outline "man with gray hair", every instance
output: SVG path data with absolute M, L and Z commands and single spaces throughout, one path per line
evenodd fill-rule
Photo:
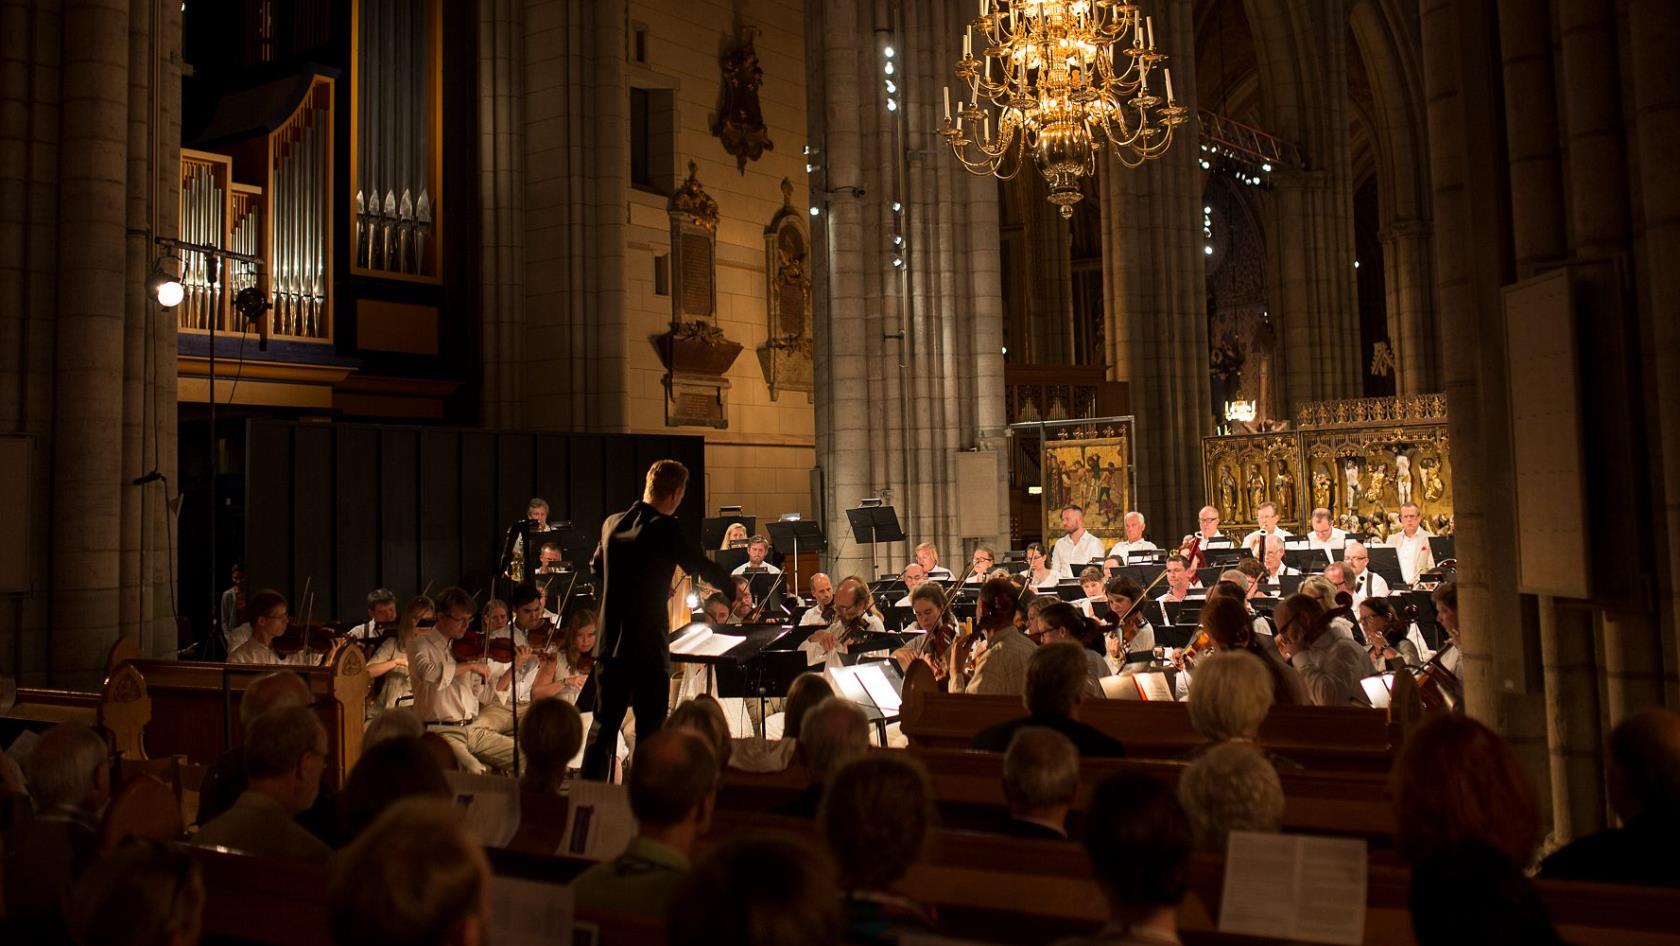
M 1044 645 L 1034 651 L 1028 665 L 1024 698 L 1028 716 L 991 726 L 976 733 L 970 748 L 983 751 L 1001 752 L 1006 750 L 1017 731 L 1026 727 L 1043 727 L 1059 732 L 1070 740 L 1083 757 L 1122 757 L 1125 753 L 1120 741 L 1076 719 L 1078 705 L 1086 691 L 1089 664 L 1082 644 L 1065 640 Z
M 1067 737 L 1051 729 L 1028 726 L 1015 731 L 1004 756 L 1002 782 L 1009 813 L 999 831 L 1010 836 L 1033 839 L 1065 839 L 1067 815 L 1077 793 L 1080 781 L 1080 757 L 1077 749 Z
M 303 706 L 270 710 L 253 721 L 246 735 L 244 758 L 247 786 L 229 810 L 206 823 L 193 842 L 201 846 L 224 847 L 261 857 L 322 863 L 329 859 L 330 848 L 293 819 L 316 803 L 328 749 L 326 733 L 313 711 Z
M 288 707 L 303 707 L 311 704 L 313 696 L 303 678 L 294 671 L 275 671 L 258 677 L 246 686 L 239 705 L 239 715 L 242 739 L 248 733 L 254 720 L 268 711 Z M 224 753 L 206 773 L 201 787 L 197 818 L 201 826 L 231 808 L 246 786 L 243 742 Z M 330 825 L 336 819 L 326 811 L 320 825 Z
M 4 900 L 17 942 L 46 942 L 64 939 L 61 906 L 72 886 L 97 855 L 99 813 L 109 799 L 111 787 L 107 745 L 97 734 L 85 726 L 65 723 L 47 729 L 23 763 L 34 811 L 6 834 L 4 849 Z
M 1109 551 L 1109 556 L 1118 557 L 1123 565 L 1129 564 L 1129 555 L 1134 552 L 1150 552 L 1159 550 L 1156 545 L 1143 537 L 1147 527 L 1144 516 L 1139 511 L 1134 510 L 1126 513 L 1123 519 L 1124 538 L 1113 545 Z
M 1178 786 L 1178 797 L 1189 819 L 1195 849 L 1220 854 L 1225 853 L 1228 836 L 1233 831 L 1275 833 L 1280 830 L 1285 807 L 1284 794 L 1276 768 L 1258 748 L 1247 742 L 1222 742 L 1203 753 L 1182 773 Z
M 821 701 L 806 714 L 801 722 L 799 733 L 800 748 L 811 783 L 799 796 L 776 809 L 773 813 L 801 817 L 814 817 L 828 778 L 847 762 L 863 756 L 869 748 L 869 724 L 867 716 L 856 705 L 834 696 Z

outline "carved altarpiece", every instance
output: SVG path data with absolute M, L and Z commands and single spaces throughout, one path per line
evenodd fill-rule
M 811 401 L 813 388 L 811 281 L 809 243 L 802 213 L 793 204 L 793 185 L 785 177 L 781 183 L 784 202 L 764 231 L 765 241 L 767 340 L 757 353 L 773 402 L 782 390 L 805 391 L 807 403 Z
M 652 340 L 666 371 L 666 426 L 696 425 L 723 428 L 728 426 L 726 393 L 731 384 L 725 375 L 743 348 L 728 338 L 717 324 L 715 258 L 718 203 L 703 190 L 697 178 L 697 165 L 689 162 L 689 175 L 668 202 L 671 232 L 670 268 L 672 311 L 671 328 Z

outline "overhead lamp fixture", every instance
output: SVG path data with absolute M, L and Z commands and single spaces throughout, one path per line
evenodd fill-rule
M 178 262 L 172 255 L 159 258 L 148 280 L 148 291 L 163 309 L 174 308 L 182 302 L 184 297 L 184 288 L 178 277 L 170 272 L 165 260 Z

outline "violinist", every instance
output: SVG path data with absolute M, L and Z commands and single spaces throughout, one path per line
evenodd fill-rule
M 1154 630 L 1144 615 L 1145 606 L 1133 609 L 1143 596 L 1143 590 L 1134 579 L 1126 575 L 1120 575 L 1109 580 L 1104 590 L 1109 609 L 1109 615 L 1105 622 L 1106 667 L 1110 675 L 1135 672 L 1145 667 L 1144 663 L 1128 661 L 1128 657 L 1135 654 L 1152 654 L 1155 644 Z
M 1461 654 L 1460 649 L 1460 632 L 1457 614 L 1456 582 L 1448 581 L 1437 586 L 1432 593 L 1432 602 L 1436 608 L 1437 620 L 1441 628 L 1447 635 L 1447 641 L 1435 655 L 1446 670 L 1456 675 L 1459 671 Z
M 805 611 L 799 622 L 801 626 L 818 624 L 826 626 L 835 621 L 834 608 L 834 591 L 832 581 L 827 574 L 819 572 L 811 576 L 809 586 L 813 605 Z
M 492 598 L 486 602 L 481 612 L 481 627 L 487 635 L 494 636 L 509 625 L 511 613 L 507 603 L 499 599 Z
M 412 704 L 413 698 L 408 668 L 407 645 L 419 629 L 420 622 L 430 622 L 434 619 L 435 607 L 431 598 L 421 595 L 411 600 L 400 617 L 396 633 L 381 642 L 369 659 L 367 669 L 371 679 L 380 681 L 376 703 L 379 711 Z
M 703 611 L 708 622 L 716 626 L 728 625 L 731 621 L 732 610 L 729 601 L 720 593 L 714 592 L 708 596 L 703 605 Z
M 1028 568 L 1021 573 L 1026 579 L 1029 586 L 1035 589 L 1054 589 L 1061 577 L 1041 544 L 1035 542 L 1028 545 L 1025 551 L 1028 564 Z
M 290 624 L 289 606 L 286 600 L 278 591 L 262 589 L 250 598 L 249 607 L 251 617 L 251 637 L 229 654 L 227 662 L 231 664 L 269 664 L 314 665 L 320 657 L 306 647 L 282 657 L 271 645 L 286 633 Z
M 1456 582 L 1446 581 L 1437 586 L 1432 594 L 1438 622 L 1447 635 L 1447 639 L 1433 656 L 1427 660 L 1418 672 L 1420 694 L 1426 709 L 1444 708 L 1461 714 L 1464 710 L 1464 692 L 1460 672 L 1462 654 L 1457 609 Z
M 1078 609 L 1087 617 L 1094 617 L 1094 605 L 1105 600 L 1105 577 L 1101 568 L 1093 565 L 1084 568 L 1078 576 L 1081 588 L 1086 597 L 1075 603 Z
M 954 618 L 948 609 L 946 596 L 939 584 L 923 583 L 910 596 L 912 610 L 915 620 L 913 627 L 919 634 L 893 653 L 902 670 L 908 670 L 913 661 L 922 660 L 932 669 L 937 682 L 943 684 L 949 670 L 947 656 L 956 633 Z
M 1312 705 L 1343 706 L 1352 703 L 1369 706 L 1369 700 L 1360 681 L 1369 674 L 1370 662 L 1363 648 L 1349 636 L 1334 632 L 1331 627 L 1333 618 L 1345 615 L 1345 607 L 1326 610 L 1319 600 L 1305 593 L 1298 593 L 1284 600 L 1276 610 L 1277 630 L 1276 642 L 1281 656 L 1300 673 L 1308 700 Z
M 827 628 L 813 632 L 799 648 L 806 653 L 809 664 L 838 661 L 838 654 L 849 653 L 850 641 L 865 635 L 885 633 L 881 617 L 873 613 L 874 602 L 866 581 L 859 576 L 848 576 L 841 581 L 834 595 L 835 619 Z
M 1084 694 L 1088 697 L 1103 698 L 1104 694 L 1100 680 L 1109 673 L 1101 652 L 1092 646 L 1095 641 L 1100 648 L 1104 636 L 1099 626 L 1085 617 L 1071 603 L 1052 600 L 1037 615 L 1039 633 L 1037 643 L 1041 646 L 1062 641 L 1072 641 L 1080 645 L 1085 654 L 1087 662 L 1087 683 Z
M 1397 670 L 1421 666 L 1425 659 L 1419 649 L 1419 642 L 1412 639 L 1407 624 L 1397 613 L 1388 598 L 1369 598 L 1358 605 L 1359 625 L 1372 666 L 1374 671 Z
M 990 578 L 982 585 L 978 596 L 976 618 L 977 632 L 959 636 L 951 648 L 951 670 L 948 682 L 951 691 L 992 695 L 1023 695 L 1025 691 L 1027 666 L 1036 647 L 1017 627 L 1021 591 L 1011 579 L 1004 577 Z M 977 638 L 984 636 L 983 650 Z
M 734 577 L 735 591 L 735 597 L 727 624 L 739 625 L 747 622 L 757 609 L 757 604 L 754 599 L 751 590 L 751 583 L 747 577 Z
M 395 593 L 385 588 L 377 588 L 368 594 L 366 599 L 368 620 L 364 623 L 350 629 L 346 634 L 351 638 L 359 640 L 378 640 L 385 631 L 396 623 L 398 616 L 397 599 Z
M 1193 675 L 1196 662 L 1209 654 L 1230 651 L 1245 651 L 1263 659 L 1272 681 L 1273 704 L 1302 706 L 1307 700 L 1305 687 L 1298 672 L 1283 661 L 1268 637 L 1256 633 L 1253 617 L 1243 603 L 1240 590 L 1222 581 L 1210 590 L 1208 601 L 1202 610 L 1200 633 L 1191 646 L 1176 657 L 1184 692 L 1193 698 Z
M 511 600 L 514 606 L 514 619 L 510 626 L 504 618 L 494 628 L 487 619 L 482 628 L 483 658 L 487 665 L 493 696 L 485 695 L 475 723 L 500 733 L 511 734 L 513 730 L 512 703 L 516 695 L 519 705 L 529 704 L 533 698 L 533 686 L 540 669 L 539 657 L 531 649 L 534 639 L 541 637 L 544 644 L 552 625 L 547 619 L 542 591 L 531 585 L 523 584 L 515 587 Z
M 1165 571 L 1168 590 L 1157 597 L 1156 600 L 1166 602 L 1177 602 L 1185 600 L 1190 597 L 1190 584 L 1195 575 L 1186 559 L 1180 555 L 1173 555 L 1166 558 Z
M 480 775 L 490 767 L 508 770 L 513 760 L 513 739 L 486 726 L 472 725 L 479 714 L 481 698 L 488 696 L 489 665 L 483 660 L 457 661 L 450 648 L 451 643 L 465 636 L 475 610 L 471 597 L 460 588 L 450 587 L 438 595 L 435 630 L 412 636 L 406 648 L 414 694 L 414 706 L 429 731 L 439 733 L 450 745 L 464 770 Z
M 595 662 L 594 652 L 597 634 L 596 618 L 593 611 L 580 607 L 570 617 L 558 640 L 552 648 L 553 656 L 546 659 L 533 691 L 535 698 L 539 699 L 556 696 L 575 706 L 593 670 Z
M 977 546 L 972 556 L 970 570 L 964 579 L 964 584 L 979 584 L 985 582 L 994 566 L 994 553 L 988 546 Z

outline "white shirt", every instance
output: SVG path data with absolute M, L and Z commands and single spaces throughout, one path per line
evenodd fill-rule
M 1255 551 L 1258 558 L 1262 552 L 1257 543 L 1264 537 L 1276 537 L 1282 542 L 1292 535 L 1289 531 L 1275 527 L 1270 533 L 1260 529 L 1256 529 L 1245 536 L 1242 542 L 1242 546 Z
M 782 570 L 766 561 L 756 566 L 758 570 L 752 573 L 758 573 L 775 575 L 781 573 Z M 732 576 L 738 576 L 748 574 L 749 568 L 754 568 L 750 560 L 736 567 L 731 573 Z
M 837 619 L 825 629 L 836 638 L 837 644 L 833 649 L 827 649 L 808 637 L 798 648 L 807 655 L 808 666 L 824 663 L 840 665 L 839 654 L 849 652 L 847 645 L 838 643 L 844 630 L 842 623 Z M 880 617 L 873 614 L 865 614 L 862 619 L 865 625 L 865 633 L 878 634 L 885 632 L 884 625 Z
M 1389 596 L 1390 590 L 1384 577 L 1367 567 L 1365 572 L 1355 577 L 1352 583 L 1353 590 L 1352 595 L 1355 608 L 1368 597 L 1380 598 Z
M 1151 669 L 1147 661 L 1126 662 L 1128 657 L 1134 657 L 1141 654 L 1152 654 L 1155 647 L 1155 638 L 1153 626 L 1146 620 L 1141 623 L 1121 658 L 1111 658 L 1105 654 L 1103 659 L 1116 674 L 1126 675 Z
M 1076 542 L 1067 534 L 1056 540 L 1052 548 L 1053 571 L 1062 578 L 1070 579 L 1077 576 L 1072 569 L 1073 563 L 1080 563 L 1082 567 L 1093 560 L 1099 562 L 1106 555 L 1102 540 L 1086 530 L 1082 530 L 1080 538 Z
M 1299 575 L 1301 571 L 1286 564 L 1281 564 L 1278 570 L 1275 574 L 1269 572 L 1263 576 L 1263 583 L 1269 585 L 1279 585 L 1278 577 L 1286 575 Z
M 805 611 L 799 622 L 799 626 L 820 625 L 825 625 L 831 622 L 824 617 L 822 607 L 814 605 Z
M 251 637 L 228 655 L 227 664 L 278 664 L 311 666 L 317 663 L 320 656 L 307 650 L 283 657 L 279 655 L 269 646 Z
M 1434 567 L 1433 557 L 1429 544 L 1430 532 L 1420 527 L 1410 538 L 1402 532 L 1391 534 L 1385 543 L 1389 546 L 1396 548 L 1403 579 L 1406 584 L 1415 584 L 1420 571 L 1426 571 Z
M 406 649 L 416 711 L 424 722 L 471 720 L 478 715 L 480 702 L 479 697 L 484 685 L 482 677 L 476 673 L 456 674 L 456 663 L 449 649 L 449 642 L 439 631 L 413 635 Z
M 1134 542 L 1122 539 L 1114 544 L 1109 550 L 1109 555 L 1119 557 L 1123 564 L 1129 564 L 1129 554 L 1133 552 L 1158 551 L 1158 547 L 1152 542 L 1146 539 L 1140 539 Z
M 512 687 L 518 687 L 518 699 L 521 704 L 529 703 L 531 699 L 531 690 L 536 675 L 541 667 L 535 661 L 522 667 L 508 690 L 495 690 L 496 701 L 503 703 L 512 703 Z M 515 647 L 528 646 L 527 632 L 511 624 L 491 634 L 489 639 L 506 638 L 511 630 Z M 493 682 L 507 672 L 512 664 L 494 660 L 487 660 Z
M 941 565 L 936 565 L 931 569 L 927 570 L 926 577 L 933 580 L 947 581 L 954 578 L 953 572 Z
M 1063 579 L 1056 568 L 1052 567 L 1043 580 L 1035 580 L 1031 568 L 1020 573 L 1035 590 L 1052 589 Z
M 1311 550 L 1321 550 L 1326 551 L 1343 548 L 1347 540 L 1346 531 L 1333 527 L 1327 540 L 1320 538 L 1317 532 L 1313 531 L 1306 534 L 1306 547 Z
M 1230 547 L 1234 544 L 1231 538 L 1222 532 L 1216 532 L 1211 536 L 1198 532 L 1191 534 L 1192 538 L 1200 538 L 1200 548 L 1223 548 Z

